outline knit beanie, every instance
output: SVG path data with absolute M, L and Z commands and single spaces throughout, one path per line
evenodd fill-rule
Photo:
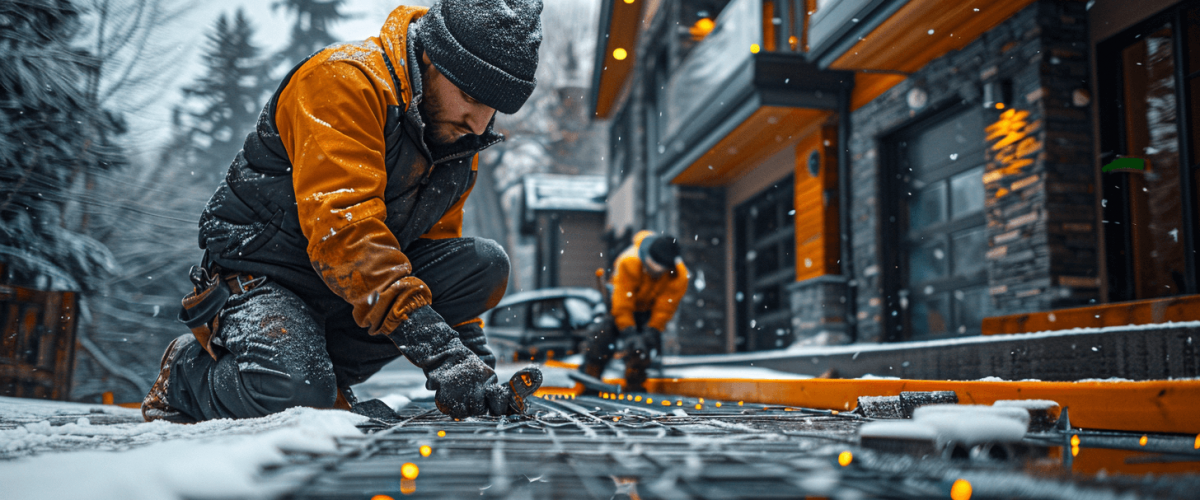
M 534 90 L 539 47 L 542 39 L 541 16 L 542 0 L 437 0 L 422 19 L 417 37 L 435 67 L 454 84 L 472 98 L 503 113 L 512 114 L 519 110 Z
M 647 248 L 647 255 L 656 263 L 669 269 L 673 269 L 675 265 L 676 259 L 681 255 L 680 247 L 673 236 L 665 235 L 659 236 L 648 236 L 642 243 L 642 247 Z

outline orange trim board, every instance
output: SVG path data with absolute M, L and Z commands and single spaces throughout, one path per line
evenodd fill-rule
M 841 410 L 855 409 L 858 396 L 894 396 L 903 391 L 955 391 L 961 404 L 991 404 L 998 400 L 1017 399 L 1034 399 L 1053 400 L 1068 409 L 1072 426 L 1083 428 L 1128 431 L 1195 434 L 1200 432 L 1200 380 L 1093 382 L 970 381 L 907 380 L 891 379 L 809 379 L 787 380 L 701 379 L 652 379 L 647 381 L 647 389 L 654 392 L 729 401 L 739 401 Z

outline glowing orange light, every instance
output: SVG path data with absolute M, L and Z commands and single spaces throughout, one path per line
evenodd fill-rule
M 847 466 L 852 462 L 853 458 L 851 451 L 844 451 L 839 454 L 838 459 L 838 464 L 844 467 Z
M 694 23 L 688 30 L 693 40 L 698 41 L 703 39 L 714 29 L 715 25 L 714 20 L 707 18 L 701 18 Z
M 743 406 L 743 402 L 741 401 L 739 401 L 738 404 L 738 406 Z
M 371 497 L 371 500 L 394 500 L 392 496 L 385 495 L 379 494 L 381 495 L 375 495 Z
M 1148 437 L 1147 435 L 1143 435 L 1139 440 L 1139 444 L 1140 446 L 1144 446 L 1146 445 L 1148 441 Z
M 1194 449 L 1200 449 L 1200 434 L 1198 434 L 1195 440 L 1194 445 Z
M 995 104 L 995 108 L 1001 110 L 1005 108 L 1005 104 L 999 102 Z
M 419 452 L 422 457 L 429 457 L 432 451 L 431 447 L 427 445 L 423 445 L 419 447 Z
M 409 462 L 402 465 L 401 468 L 401 476 L 405 479 L 414 479 L 418 477 L 419 473 L 419 467 L 413 463 Z
M 440 430 L 437 432 L 437 436 L 440 437 L 445 437 L 446 433 L 444 430 Z
M 698 410 L 702 409 L 702 405 L 700 404 L 696 404 L 695 407 L 696 410 Z
M 950 496 L 952 500 L 969 500 L 972 495 L 972 487 L 968 480 L 962 479 L 958 479 L 952 484 Z
M 698 400 L 700 404 L 703 404 L 705 402 L 704 398 L 699 398 L 699 400 Z
M 613 422 L 617 422 L 619 421 L 619 417 L 614 417 L 612 418 Z
M 624 0 L 624 3 L 629 4 L 635 3 L 633 2 L 636 0 Z
M 721 408 L 722 404 L 721 402 L 717 402 L 716 404 L 715 402 L 715 406 L 719 408 L 720 406 Z
M 831 410 L 831 414 L 833 415 L 837 415 L 840 413 L 836 410 Z
M 1073 457 L 1078 455 L 1080 450 L 1078 446 L 1072 446 L 1071 449 L 1071 453 Z
M 759 44 L 752 44 L 750 50 L 752 53 L 756 54 L 760 51 L 760 47 Z
M 652 404 L 653 402 L 652 398 L 647 398 L 646 401 L 647 404 Z M 1198 441 L 1196 442 L 1200 443 L 1200 436 L 1198 436 Z
M 415 485 L 415 481 L 411 479 L 401 479 L 401 492 L 406 495 L 412 495 L 416 490 Z
M 683 404 L 683 402 L 681 401 L 677 401 L 676 404 L 678 406 L 682 406 Z
M 667 401 L 665 400 L 661 403 L 665 406 L 669 406 L 671 405 L 670 401 Z
M 628 55 L 626 49 L 622 48 L 616 48 L 613 52 L 613 56 L 616 60 L 621 61 L 625 60 Z
M 642 398 L 640 395 L 634 398 L 635 402 L 641 402 Z
M 1080 443 L 1080 439 L 1077 435 L 1073 435 L 1070 440 L 1070 443 L 1072 447 L 1078 447 Z
M 799 39 L 795 36 L 790 36 L 788 39 L 789 47 L 793 50 L 797 49 L 799 43 Z

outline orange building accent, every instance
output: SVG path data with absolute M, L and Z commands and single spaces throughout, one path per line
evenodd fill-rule
M 839 237 L 837 191 L 837 127 L 824 126 L 802 140 L 796 147 L 795 184 L 795 208 L 796 280 L 801 281 L 820 276 L 839 273 Z M 818 155 L 819 172 L 815 177 L 810 173 L 809 160 L 814 153 Z
M 725 186 L 738 180 L 750 172 L 752 168 L 787 147 L 791 147 L 796 141 L 818 129 L 831 112 L 820 110 L 772 106 L 762 106 L 680 174 L 672 180 L 672 184 L 707 187 Z
M 608 35 L 605 51 L 604 69 L 600 77 L 597 91 L 596 118 L 609 118 L 614 110 L 614 105 L 620 98 L 636 62 L 636 54 L 635 50 L 641 22 L 641 12 L 644 1 L 628 2 L 612 2 L 612 15 L 610 25 L 601 27 L 602 30 L 607 29 Z M 614 58 L 614 51 L 619 48 L 626 50 L 626 56 L 621 60 Z
M 1200 295 L 1174 297 L 1118 303 L 1105 304 L 1093 306 L 984 318 L 981 331 L 985 335 L 1040 332 L 1078 328 L 1093 328 L 1135 325 L 1145 325 L 1169 322 L 1200 321 Z

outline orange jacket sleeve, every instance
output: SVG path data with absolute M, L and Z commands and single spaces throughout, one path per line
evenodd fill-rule
M 463 219 L 465 203 L 473 189 L 474 183 L 463 194 L 456 203 L 451 206 L 431 229 L 420 237 L 430 239 L 462 238 L 462 233 Z M 472 170 L 477 172 L 478 166 L 478 154 L 476 154 L 472 161 Z
M 372 334 L 388 334 L 415 309 L 431 303 L 431 292 L 421 280 L 411 275 L 412 265 L 383 221 L 387 215 L 383 198 L 387 175 L 384 159 L 384 120 L 386 105 L 397 104 L 390 78 L 361 62 L 343 59 L 335 61 L 313 59 L 294 74 L 278 100 L 275 121 L 293 167 L 293 180 L 301 228 L 308 241 L 307 251 L 313 266 L 331 290 L 352 305 L 353 319 Z
M 641 280 L 642 270 L 642 265 L 636 255 L 623 255 L 618 258 L 613 277 L 613 294 L 611 302 L 612 309 L 611 314 L 618 329 L 622 330 L 636 325 L 633 314 L 636 306 L 636 299 L 634 295 Z
M 681 263 L 677 263 L 675 271 L 675 275 L 666 282 L 660 294 L 654 299 L 654 303 L 651 309 L 651 315 L 647 325 L 661 332 L 665 330 L 667 324 L 673 317 L 688 287 L 688 276 L 686 267 Z

